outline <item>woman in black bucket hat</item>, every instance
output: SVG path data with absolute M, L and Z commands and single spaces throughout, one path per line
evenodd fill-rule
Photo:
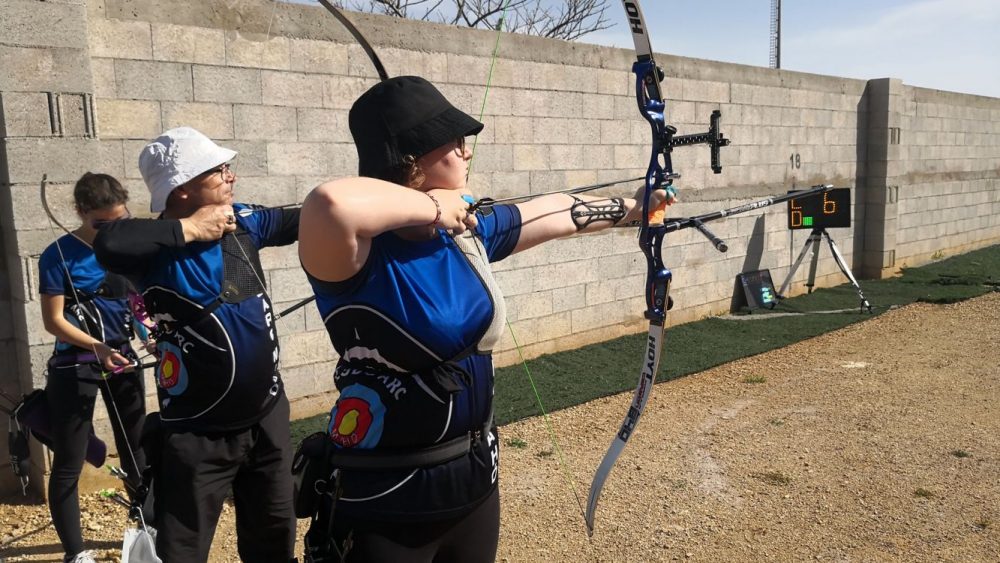
M 471 155 L 464 138 L 481 132 L 483 125 L 448 102 L 434 86 L 420 77 L 404 76 L 385 80 L 364 93 L 353 105 L 348 119 L 358 152 L 360 177 L 330 181 L 315 188 L 304 201 L 300 223 L 299 256 L 316 294 L 318 307 L 340 359 L 333 378 L 340 393 L 327 432 L 328 462 L 338 470 L 333 518 L 327 527 L 314 525 L 306 539 L 315 559 L 343 557 L 345 561 L 472 562 L 495 560 L 499 531 L 498 466 L 500 445 L 493 419 L 493 366 L 491 352 L 501 336 L 505 322 L 505 302 L 488 264 L 543 242 L 579 232 L 592 232 L 636 219 L 641 210 L 633 199 L 552 194 L 514 205 L 494 205 L 489 212 L 471 211 L 466 179 Z M 654 194 L 654 205 L 667 197 L 663 191 Z M 324 531 L 334 540 L 326 545 Z

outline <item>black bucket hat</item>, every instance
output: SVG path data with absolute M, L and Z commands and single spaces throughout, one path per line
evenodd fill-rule
M 388 79 L 377 84 L 364 93 L 353 105 L 349 114 L 349 126 L 358 152 L 360 176 L 380 178 L 389 169 L 402 165 L 405 154 L 418 158 L 460 137 L 478 134 L 485 127 L 482 123 L 455 107 L 427 80 L 414 76 L 401 76 Z

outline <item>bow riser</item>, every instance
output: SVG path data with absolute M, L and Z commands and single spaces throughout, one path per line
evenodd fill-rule
M 668 230 L 664 223 L 666 202 L 661 203 L 655 210 L 650 207 L 653 192 L 669 186 L 678 175 L 674 173 L 671 160 L 671 151 L 674 146 L 705 143 L 710 145 L 712 152 L 712 169 L 717 173 L 721 171 L 718 155 L 719 148 L 729 143 L 719 131 L 719 112 L 713 112 L 708 133 L 675 137 L 676 129 L 665 121 L 665 107 L 660 82 L 663 74 L 656 65 L 643 16 L 637 0 L 622 0 L 633 37 L 637 59 L 631 67 L 636 76 L 636 100 L 640 113 L 651 126 L 651 155 L 645 179 L 645 189 L 642 198 L 642 216 L 639 234 L 639 246 L 647 261 L 646 306 L 645 316 L 650 323 L 645 357 L 631 405 L 614 440 L 596 472 L 590 490 L 585 518 L 589 535 L 593 534 L 596 506 L 605 481 L 636 427 L 651 393 L 660 362 L 667 311 L 670 307 L 669 290 L 673 275 L 664 265 L 661 253 L 662 242 Z

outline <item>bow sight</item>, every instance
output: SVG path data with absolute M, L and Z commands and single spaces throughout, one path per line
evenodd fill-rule
M 659 133 L 660 137 L 659 144 L 663 153 L 668 153 L 675 147 L 699 144 L 708 144 L 711 152 L 711 170 L 717 174 L 721 173 L 720 148 L 727 146 L 731 143 L 720 130 L 721 110 L 713 110 L 710 116 L 709 128 L 708 132 L 675 136 L 677 128 L 663 121 L 663 129 Z M 664 116 L 665 102 L 657 102 L 663 98 L 659 86 L 665 76 L 662 68 L 653 65 L 651 59 L 637 62 L 633 66 L 633 71 L 640 74 L 641 79 L 637 81 L 637 87 L 642 89 L 645 84 L 645 91 L 638 92 L 641 102 L 640 109 L 646 112 L 654 111 L 661 120 Z M 657 81 L 653 83 L 654 71 Z M 654 89 L 651 93 L 650 88 Z
M 708 144 L 711 152 L 711 168 L 715 174 L 721 173 L 720 148 L 730 144 L 730 140 L 724 137 L 720 130 L 721 110 L 713 110 L 710 117 L 709 132 L 685 135 L 674 137 L 675 127 L 667 124 L 668 137 L 664 144 L 664 150 L 670 151 L 673 147 L 699 144 Z

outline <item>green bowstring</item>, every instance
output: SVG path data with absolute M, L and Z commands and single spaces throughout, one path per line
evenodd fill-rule
M 554 446 L 562 473 L 576 500 L 581 517 L 585 518 L 585 512 L 581 498 L 574 479 L 566 461 L 565 456 L 557 438 L 551 419 L 545 408 L 536 384 L 509 320 L 505 317 L 505 323 L 509 331 L 525 373 L 543 417 L 547 431 Z M 491 87 L 498 56 L 500 41 L 509 6 L 510 0 L 505 0 L 500 18 L 497 24 L 497 34 L 491 60 L 485 92 L 479 115 L 479 122 L 483 121 L 489 93 Z M 471 174 L 475 154 L 478 141 L 478 134 L 474 138 L 472 151 L 473 157 L 470 161 L 467 176 Z

